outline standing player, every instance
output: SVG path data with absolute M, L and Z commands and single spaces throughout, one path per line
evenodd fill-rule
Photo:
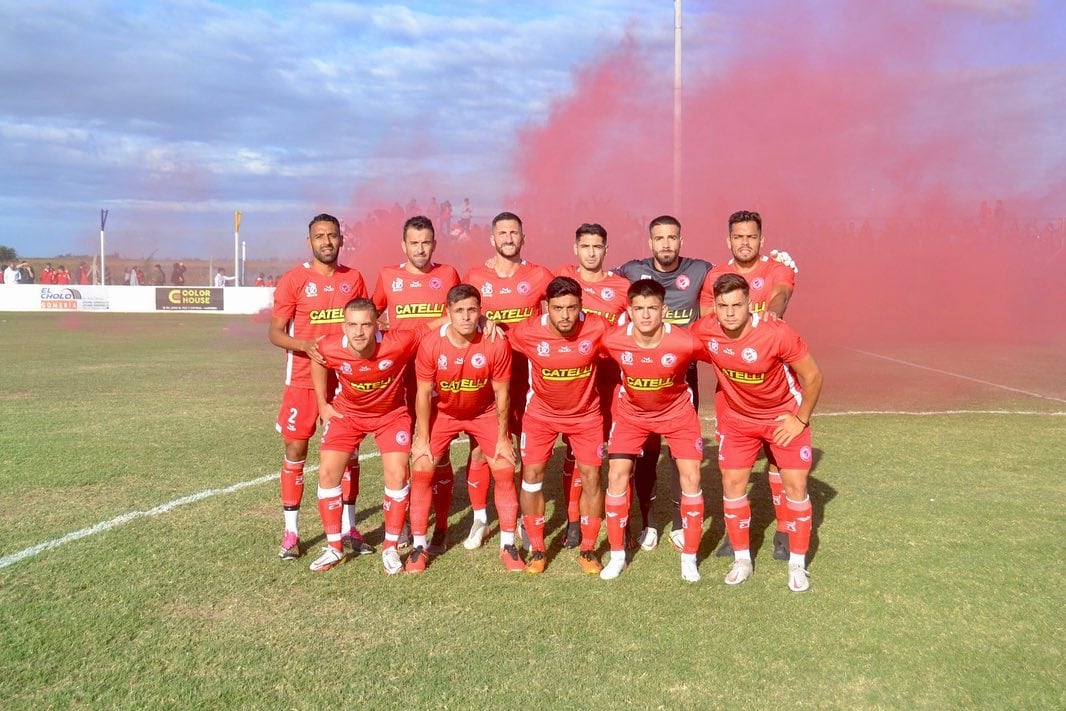
M 515 458 L 508 425 L 510 408 L 509 385 L 511 374 L 511 350 L 505 342 L 491 342 L 480 327 L 481 300 L 477 289 L 467 283 L 449 289 L 447 300 L 449 323 L 423 337 L 416 360 L 417 385 L 415 434 L 411 454 L 415 477 L 429 478 L 455 436 L 464 431 L 489 456 L 488 465 L 495 483 L 495 503 L 500 522 L 500 560 L 508 571 L 523 571 L 525 566 L 514 544 L 518 505 L 514 482 Z M 407 562 L 408 572 L 422 572 L 428 563 L 425 537 L 428 506 L 424 514 L 412 512 L 413 551 Z M 487 529 L 486 508 L 476 509 L 474 529 Z M 477 534 L 477 546 L 483 540 L 485 532 Z
M 727 240 L 732 256 L 728 263 L 717 265 L 708 276 L 700 293 L 700 316 L 714 312 L 713 284 L 722 274 L 733 273 L 744 276 L 750 287 L 749 302 L 752 313 L 768 313 L 783 319 L 795 286 L 795 272 L 780 262 L 761 255 L 763 240 L 761 214 L 751 211 L 739 211 L 730 215 L 728 223 L 729 235 Z M 779 469 L 773 460 L 773 454 L 769 447 L 764 447 L 768 462 L 768 475 L 777 526 L 774 538 L 773 559 L 786 561 L 789 557 L 788 534 L 785 528 L 787 511 L 783 498 L 783 487 Z M 732 557 L 734 553 L 728 535 L 716 552 L 717 557 Z M 721 406 L 721 390 L 716 388 L 716 412 Z
M 581 307 L 584 313 L 601 316 L 614 326 L 624 314 L 627 306 L 626 293 L 630 283 L 626 278 L 604 268 L 604 262 L 607 252 L 607 233 L 604 227 L 595 223 L 584 223 L 576 229 L 574 251 L 578 264 L 566 264 L 557 271 L 557 276 L 570 277 L 578 282 L 582 290 Z M 568 442 L 563 464 L 563 492 L 567 509 L 568 523 L 564 546 L 568 548 L 577 547 L 581 540 L 579 505 L 582 488 L 582 476 L 574 476 L 575 464 L 572 449 Z M 611 360 L 602 360 L 597 366 L 596 375 L 605 427 L 610 428 L 610 409 L 614 391 L 619 382 L 618 370 Z
M 343 305 L 353 298 L 366 296 L 365 282 L 358 270 L 336 263 L 344 241 L 337 218 L 328 214 L 318 214 L 309 223 L 308 243 L 313 258 L 280 277 L 274 296 L 274 305 L 268 335 L 270 342 L 286 351 L 286 386 L 276 424 L 284 439 L 285 453 L 281 477 L 281 496 L 284 518 L 284 530 L 279 557 L 285 561 L 301 556 L 298 525 L 298 516 L 304 488 L 303 475 L 309 440 L 315 431 L 319 413 L 310 374 L 312 361 L 324 363 L 316 344 L 323 336 L 340 332 L 343 321 Z M 344 543 L 360 554 L 373 552 L 355 527 L 354 504 L 358 487 L 358 459 L 344 477 Z
M 485 317 L 501 326 L 505 331 L 515 324 L 540 313 L 545 288 L 554 276 L 546 268 L 526 261 L 520 256 L 525 239 L 521 218 L 510 212 L 502 212 L 492 219 L 491 243 L 496 253 L 485 265 L 472 268 L 463 281 L 478 289 Z M 483 453 L 474 448 L 468 469 L 468 490 L 472 507 L 475 513 L 475 521 L 464 545 L 469 549 L 477 548 L 488 531 L 487 524 L 479 526 L 485 511 L 489 478 L 489 469 Z M 510 402 L 511 411 L 510 432 L 519 433 L 529 387 L 527 362 L 524 356 L 515 354 L 512 362 Z
M 383 567 L 388 574 L 396 574 L 402 570 L 397 544 L 406 514 L 409 494 L 408 467 L 411 445 L 411 421 L 407 410 L 403 373 L 418 351 L 419 339 L 428 328 L 378 330 L 378 311 L 370 300 L 356 297 L 343 308 L 343 335 L 329 335 L 317 343 L 322 362 L 312 361 L 311 372 L 317 403 L 325 428 L 320 450 L 318 506 L 327 542 L 322 555 L 309 566 L 312 571 L 326 571 L 346 560 L 342 538 L 342 477 L 348 461 L 358 454 L 360 443 L 369 434 L 373 434 L 383 466 L 385 539 L 382 551 Z M 330 404 L 329 375 L 335 372 L 340 382 L 338 393 Z
M 574 452 L 580 477 L 584 483 L 580 493 L 580 545 L 579 564 L 588 575 L 603 570 L 594 552 L 602 520 L 603 501 L 599 478 L 604 442 L 603 418 L 596 382 L 597 363 L 603 338 L 611 327 L 603 317 L 582 313 L 581 287 L 575 279 L 558 276 L 548 284 L 546 291 L 547 310 L 544 315 L 516 324 L 507 335 L 513 350 L 528 358 L 532 391 L 524 417 L 520 440 L 522 461 L 521 507 L 525 529 L 529 537 L 531 554 L 526 573 L 541 573 L 546 567 L 546 550 L 544 538 L 544 496 L 542 491 L 545 469 L 557 437 L 565 433 Z
M 664 436 L 677 463 L 681 486 L 680 507 L 682 518 L 683 543 L 681 559 L 681 575 L 684 580 L 694 582 L 700 579 L 696 559 L 702 528 L 704 509 L 700 477 L 703 444 L 699 418 L 693 404 L 693 393 L 685 379 L 691 362 L 700 355 L 703 346 L 688 330 L 663 322 L 667 310 L 665 289 L 656 281 L 642 279 L 633 283 L 627 293 L 630 325 L 610 331 L 605 340 L 605 349 L 622 370 L 622 384 L 615 402 L 614 419 L 608 444 L 609 460 L 608 485 L 605 498 L 610 559 L 600 575 L 602 579 L 614 579 L 626 568 L 625 533 L 630 508 L 629 479 L 636 459 L 649 435 Z
M 405 221 L 401 246 L 407 260 L 400 265 L 383 267 L 378 277 L 373 296 L 374 305 L 387 316 L 390 329 L 409 329 L 443 316 L 446 309 L 446 296 L 449 290 L 460 282 L 456 271 L 452 266 L 433 263 L 432 259 L 436 246 L 435 231 L 431 220 L 423 216 L 415 216 Z M 454 484 L 454 476 L 449 454 L 445 454 L 430 482 L 412 481 L 411 504 L 413 508 L 421 506 L 423 497 L 431 496 L 435 515 L 435 525 L 431 543 L 427 549 L 433 556 L 444 551 Z M 405 372 L 409 412 L 413 421 L 416 380 L 413 361 Z
M 745 492 L 759 448 L 768 445 L 780 469 L 785 494 L 786 520 L 783 527 L 789 534 L 788 587 L 797 593 L 809 589 L 805 560 L 811 533 L 812 508 L 806 486 L 812 458 L 809 423 L 822 387 L 822 375 L 803 340 L 785 321 L 764 319 L 750 312 L 748 283 L 741 275 L 727 274 L 714 280 L 715 317 L 704 317 L 693 328 L 693 332 L 706 346 L 704 357 L 713 364 L 722 396 L 718 399 L 717 424 L 726 527 L 734 552 L 734 562 L 724 581 L 731 586 L 744 582 L 754 571 L 749 549 L 750 507 Z

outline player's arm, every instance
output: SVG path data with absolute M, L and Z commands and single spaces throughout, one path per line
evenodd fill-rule
M 767 302 L 767 311 L 775 315 L 780 318 L 783 318 L 789 302 L 793 293 L 793 288 L 790 284 L 779 283 L 774 286 Z M 703 310 L 701 305 L 701 316 Z
M 304 352 L 315 362 L 325 365 L 325 360 L 318 351 L 317 344 L 324 336 L 313 339 L 296 339 L 288 334 L 287 329 L 289 318 L 272 317 L 268 330 L 268 339 L 274 345 L 287 350 Z
M 332 417 L 342 418 L 343 416 L 338 413 L 328 401 L 328 370 L 326 366 L 312 359 L 311 366 L 311 378 L 317 401 L 320 420 L 327 423 Z
M 509 431 L 510 395 L 509 380 L 497 380 L 493 379 L 492 384 L 494 393 L 499 435 L 494 456 L 495 460 L 503 459 L 512 465 L 516 466 L 516 459 Z
M 810 419 L 819 398 L 823 380 L 822 372 L 809 353 L 801 359 L 789 365 L 802 385 L 803 393 L 802 403 L 797 413 L 781 415 L 775 419 L 780 423 L 773 435 L 774 442 L 780 446 L 786 446 L 810 424 Z
M 415 422 L 411 453 L 412 464 L 417 463 L 418 458 L 425 457 L 431 458 L 429 446 L 429 427 L 432 411 L 432 403 L 433 381 L 418 379 L 415 400 Z

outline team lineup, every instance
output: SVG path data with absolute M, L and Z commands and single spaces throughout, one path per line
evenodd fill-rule
M 727 239 L 732 258 L 724 265 L 682 256 L 681 225 L 673 216 L 656 217 L 648 226 L 651 257 L 606 270 L 607 232 L 598 224 L 583 224 L 575 231 L 575 262 L 552 272 L 521 258 L 525 237 L 519 216 L 505 211 L 492 220 L 490 242 L 496 253 L 461 279 L 454 268 L 433 262 L 436 242 L 433 223 L 422 216 L 407 219 L 400 242 L 406 261 L 381 270 L 371 293 L 358 270 L 337 263 L 343 241 L 337 218 L 318 214 L 309 224 L 311 259 L 279 278 L 268 335 L 270 342 L 286 351 L 286 385 L 276 425 L 285 442 L 280 491 L 285 524 L 279 556 L 286 561 L 300 557 L 299 516 L 308 443 L 322 421 L 317 499 L 326 545 L 309 568 L 325 572 L 355 555 L 374 553 L 355 525 L 360 443 L 372 434 L 380 454 L 384 480 L 382 565 L 388 574 L 424 572 L 433 559 L 445 553 L 454 486 L 449 445 L 462 433 L 471 439 L 466 478 L 473 523 L 462 545 L 477 550 L 489 536 L 488 499 L 491 488 L 499 527 L 499 558 L 505 570 L 538 574 L 547 568 L 543 486 L 556 441 L 566 443 L 561 480 L 567 521 L 563 547 L 577 550 L 577 563 L 585 573 L 612 580 L 627 570 L 627 550 L 657 548 L 661 530 L 652 516 L 662 438 L 670 446 L 666 463 L 673 507 L 670 542 L 680 553 L 680 576 L 691 583 L 700 580 L 697 557 L 706 512 L 700 478 L 704 439 L 698 412 L 697 362 L 708 362 L 715 373 L 715 428 L 727 538 L 716 555 L 734 558 L 724 583 L 738 585 L 754 574 L 749 542 L 751 509 L 745 492 L 759 451 L 765 449 L 775 513 L 774 559 L 787 560 L 788 589 L 799 593 L 809 588 L 806 560 L 813 517 L 806 484 L 812 461 L 810 419 L 821 391 L 822 376 L 803 339 L 782 319 L 794 289 L 795 266 L 786 253 L 762 254 L 762 216 L 744 211 L 729 216 Z M 605 524 L 610 553 L 603 564 L 594 550 Z M 630 511 L 635 497 L 641 517 L 640 533 L 631 533 Z M 411 547 L 404 562 L 399 549 Z

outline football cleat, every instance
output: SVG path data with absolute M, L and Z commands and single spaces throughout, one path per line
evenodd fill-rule
M 809 582 L 807 572 L 802 563 L 790 563 L 788 567 L 788 586 L 791 591 L 796 592 L 803 592 L 809 589 Z
M 500 559 L 506 569 L 510 572 L 521 572 L 527 568 L 521 557 L 515 545 L 510 544 L 500 548 Z
M 324 546 L 322 555 L 310 564 L 309 569 L 314 572 L 325 572 L 336 566 L 346 562 L 347 557 L 345 553 L 330 546 Z
M 626 569 L 627 565 L 624 557 L 616 558 L 612 556 L 608 561 L 607 565 L 603 567 L 599 574 L 601 580 L 610 580 L 615 579 Z
M 647 551 L 653 551 L 657 546 L 659 541 L 658 532 L 656 529 L 649 527 L 643 530 L 637 540 L 641 549 Z
M 581 551 L 578 557 L 578 562 L 583 572 L 587 575 L 598 575 L 604 568 L 592 550 Z
M 429 561 L 429 556 L 421 546 L 414 548 L 409 556 L 405 565 L 405 571 L 408 573 L 419 573 L 424 572 Z
M 489 534 L 489 528 L 487 523 L 482 522 L 475 520 L 472 524 L 470 531 L 463 544 L 467 550 L 474 550 L 480 547 Z
M 384 569 L 387 574 L 392 575 L 400 573 L 403 567 L 398 550 L 394 547 L 389 547 L 382 550 L 382 561 Z
M 677 552 L 683 552 L 684 548 L 684 532 L 682 528 L 672 529 L 669 535 L 672 546 Z
M 545 571 L 546 565 L 546 556 L 544 551 L 533 551 L 531 555 L 530 561 L 526 564 L 525 571 L 528 574 L 539 574 Z
M 726 558 L 734 556 L 734 550 L 730 540 L 727 535 L 715 553 L 716 557 Z
M 684 554 L 681 559 L 681 578 L 687 582 L 698 582 L 701 578 L 694 555 L 690 557 Z
M 789 539 L 789 534 L 782 532 L 776 532 L 774 536 L 774 541 L 773 560 L 788 560 L 790 556 Z
M 399 538 L 396 544 L 397 548 L 405 548 L 410 546 L 412 541 L 410 522 L 405 521 L 400 533 Z
M 727 585 L 737 585 L 747 580 L 753 573 L 753 565 L 750 560 L 742 559 L 736 559 L 724 580 Z
M 365 540 L 357 528 L 354 527 L 346 533 L 342 535 L 341 541 L 344 549 L 350 551 L 356 556 L 375 553 L 375 549 L 369 544 Z
M 576 521 L 572 521 L 568 523 L 565 536 L 563 543 L 563 548 L 570 549 L 576 548 L 580 545 L 582 536 L 580 523 Z
M 433 533 L 431 540 L 425 551 L 429 556 L 438 556 L 443 554 L 446 550 L 447 530 L 436 529 Z
M 285 529 L 278 556 L 282 560 L 294 560 L 298 558 L 302 555 L 299 538 L 297 534 Z

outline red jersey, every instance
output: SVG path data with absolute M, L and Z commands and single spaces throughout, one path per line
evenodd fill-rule
M 318 348 L 328 367 L 336 371 L 341 387 L 332 402 L 333 407 L 343 415 L 376 417 L 406 406 L 403 372 L 409 362 L 413 360 L 417 352 L 420 338 L 427 331 L 423 328 L 391 330 L 377 333 L 377 344 L 370 358 L 360 358 L 349 349 L 347 335 L 331 335 L 319 342 Z
M 460 283 L 456 270 L 448 265 L 433 264 L 429 272 L 425 274 L 409 272 L 403 265 L 383 267 L 378 277 L 372 300 L 380 313 L 387 313 L 390 328 L 411 328 L 416 324 L 425 323 L 440 317 L 445 313 L 448 290 Z
M 60 271 L 53 274 L 53 283 L 60 285 L 69 285 L 71 282 L 70 274 L 64 271 Z
M 309 262 L 287 272 L 279 279 L 274 295 L 273 317 L 288 319 L 287 333 L 292 337 L 303 340 L 312 340 L 321 335 L 340 334 L 343 321 L 343 307 L 350 299 L 367 296 L 365 284 L 358 270 L 338 264 L 333 276 L 324 275 L 312 270 Z M 286 385 L 309 388 L 313 387 L 310 377 L 310 358 L 303 352 L 286 350 Z
M 644 348 L 638 345 L 633 334 L 633 325 L 611 329 L 607 334 L 604 345 L 611 358 L 619 365 L 622 376 L 622 385 L 616 397 L 617 414 L 628 418 L 667 417 L 693 407 L 692 394 L 685 379 L 690 363 L 699 358 L 703 345 L 688 329 L 664 322 L 664 333 L 661 342 L 653 348 Z
M 759 313 L 766 310 L 774 288 L 781 283 L 795 288 L 795 274 L 792 269 L 766 256 L 761 256 L 757 262 L 753 270 L 745 273 L 738 271 L 732 258 L 728 263 L 718 265 L 708 274 L 700 291 L 699 300 L 700 308 L 714 308 L 713 283 L 721 275 L 733 273 L 741 275 L 749 282 L 749 293 L 750 309 L 752 313 Z
M 534 315 L 539 315 L 546 287 L 553 277 L 550 271 L 541 266 L 523 261 L 514 275 L 507 277 L 499 277 L 495 270 L 484 266 L 473 267 L 463 281 L 472 285 L 481 293 L 482 311 L 485 317 L 507 328 Z
M 50 269 L 46 268 L 40 273 L 39 284 L 55 284 L 55 272 Z
M 454 346 L 445 334 L 450 325 L 444 324 L 439 329 L 427 333 L 420 343 L 416 359 L 416 374 L 419 381 L 433 381 L 438 411 L 460 420 L 470 420 L 493 411 L 495 407 L 495 396 L 492 383 L 509 381 L 511 374 L 511 351 L 505 340 L 491 341 L 479 330 L 473 342 L 459 346 Z
M 578 267 L 572 264 L 567 264 L 557 269 L 557 276 L 574 278 L 582 287 L 582 308 L 585 313 L 597 314 L 605 318 L 610 324 L 616 324 L 628 306 L 627 293 L 630 283 L 626 278 L 609 271 L 603 280 L 591 282 L 580 279 Z
M 691 328 L 693 333 L 703 344 L 701 359 L 709 361 L 714 367 L 720 391 L 730 409 L 739 415 L 758 420 L 773 420 L 781 414 L 797 412 L 802 399 L 801 387 L 789 365 L 808 356 L 808 346 L 792 327 L 781 320 L 763 319 L 753 314 L 749 326 L 738 339 L 727 337 L 713 314 L 698 320 Z
M 526 413 L 550 422 L 570 422 L 583 420 L 599 412 L 600 400 L 594 377 L 603 339 L 611 327 L 605 319 L 595 315 L 581 313 L 580 323 L 570 337 L 557 336 L 550 328 L 547 314 L 517 324 L 506 334 L 513 350 L 527 357 L 532 388 L 527 402 Z

